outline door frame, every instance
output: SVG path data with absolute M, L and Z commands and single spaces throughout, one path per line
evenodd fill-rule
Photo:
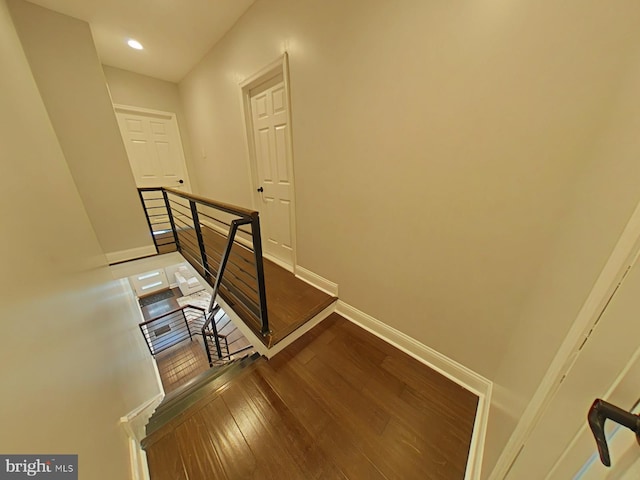
M 595 325 L 599 320 L 624 279 L 640 254 L 640 202 L 632 214 L 594 285 L 534 394 L 526 408 L 489 476 L 489 480 L 501 480 L 505 478 L 531 434 L 544 414 L 563 380 L 569 373 Z
M 611 456 L 614 461 L 612 468 L 630 468 L 633 461 L 638 461 L 637 449 L 638 445 L 635 436 L 617 424 L 614 431 L 607 435 L 607 442 Z M 640 359 L 640 347 L 638 347 L 603 395 L 602 399 L 610 399 L 633 368 L 637 366 Z M 585 421 L 553 465 L 545 478 L 552 479 L 567 456 L 571 455 L 571 450 L 575 443 L 586 433 L 593 439 L 587 422 Z M 590 468 L 601 461 L 595 447 L 591 458 L 586 458 L 582 468 L 580 479 L 589 480 L 594 480 L 601 477 Z M 630 412 L 638 415 L 640 406 L 636 404 Z M 628 408 L 628 405 L 620 405 L 624 408 Z M 637 263 L 635 267 L 640 267 Z
M 114 111 L 117 120 L 117 114 L 120 112 L 124 113 L 129 112 L 138 115 L 150 117 L 153 116 L 170 120 L 175 125 L 179 147 L 179 154 L 182 165 L 183 172 L 186 185 L 186 191 L 191 192 L 193 191 L 185 156 L 183 143 L 179 126 L 177 121 L 177 117 L 176 113 L 145 108 L 136 106 L 121 104 L 113 104 Z M 127 155 L 134 180 L 135 182 L 135 173 L 131 164 L 131 160 Z
M 282 75 L 287 103 L 286 109 L 287 123 L 288 127 L 286 137 L 288 161 L 287 167 L 289 171 L 291 194 L 291 213 L 289 222 L 292 247 L 292 265 L 288 265 L 280 260 L 263 252 L 263 256 L 289 271 L 295 273 L 297 267 L 296 206 L 294 163 L 293 156 L 291 98 L 290 91 L 288 53 L 284 54 L 255 73 L 239 83 L 242 101 L 246 140 L 248 151 L 247 155 L 251 180 L 252 195 L 251 196 L 253 208 L 260 212 L 260 198 L 256 188 L 258 181 L 258 174 L 256 148 L 253 132 L 253 125 L 251 105 L 251 90 L 274 77 Z

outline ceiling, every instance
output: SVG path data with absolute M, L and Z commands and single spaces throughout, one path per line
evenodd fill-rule
M 104 64 L 174 82 L 178 82 L 186 75 L 214 44 L 218 42 L 255 0 L 28 0 L 32 3 L 85 21 L 90 24 L 99 57 Z M 125 43 L 130 37 L 137 40 L 145 47 L 142 51 L 132 49 Z

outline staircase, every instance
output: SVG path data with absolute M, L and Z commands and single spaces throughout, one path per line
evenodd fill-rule
M 257 361 L 262 358 L 259 354 L 255 353 L 238 359 L 232 360 L 222 365 L 213 367 L 196 377 L 186 384 L 167 395 L 152 415 L 146 427 L 146 437 L 140 442 L 143 449 L 154 442 L 154 434 L 173 419 L 180 416 L 184 412 L 194 406 L 200 401 L 220 390 L 232 380 L 243 374 Z
M 270 357 L 278 352 L 265 353 L 287 336 L 290 344 L 297 336 L 292 333 L 312 320 L 318 322 L 325 318 L 331 305 L 338 299 L 317 289 L 274 263 L 263 259 L 259 217 L 257 212 L 192 195 L 170 188 L 155 189 L 138 189 L 159 252 L 168 245 L 157 243 L 158 236 L 168 234 L 169 224 L 173 243 L 180 254 L 212 288 L 209 308 L 201 308 L 197 323 L 185 318 L 179 326 L 180 316 L 168 330 L 142 325 L 152 356 L 157 350 L 150 341 L 159 341 L 175 330 L 183 333 L 174 340 L 193 340 L 194 334 L 202 337 L 210 369 L 167 395 L 152 416 L 146 428 L 146 436 L 140 445 L 145 449 L 156 443 L 165 444 L 164 436 L 182 421 L 199 422 L 192 417 L 208 402 L 233 388 L 229 383 L 248 372 L 255 372 L 258 365 L 267 365 L 258 353 L 238 358 L 253 348 L 252 344 L 232 322 L 242 321 L 244 333 L 250 332 L 260 343 L 261 351 Z M 267 305 L 266 275 L 271 279 L 269 290 L 273 304 L 270 310 Z M 152 219 L 159 219 L 160 223 L 156 232 Z M 184 478 L 175 472 L 166 478 Z M 269 319 L 273 315 L 275 329 L 270 327 Z M 170 348 L 169 343 L 163 343 L 161 347 Z

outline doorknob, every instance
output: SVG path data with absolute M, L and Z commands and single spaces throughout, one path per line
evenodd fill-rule
M 607 418 L 635 432 L 639 443 L 640 443 L 640 416 L 621 409 L 618 407 L 600 399 L 596 399 L 593 403 L 588 414 L 588 422 L 596 441 L 600 459 L 605 466 L 610 466 L 611 462 L 606 438 L 604 430 L 604 424 Z
M 258 188 L 257 191 L 259 192 L 263 192 L 264 190 L 262 186 Z
M 179 182 L 178 183 L 182 184 L 185 182 L 183 181 L 185 180 L 181 179 L 177 181 Z

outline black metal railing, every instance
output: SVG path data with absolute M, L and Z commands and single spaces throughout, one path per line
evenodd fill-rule
M 147 321 L 140 323 L 139 327 L 144 337 L 150 352 L 154 356 L 186 340 L 194 341 L 194 337 L 202 336 L 204 346 L 210 367 L 218 363 L 226 363 L 239 353 L 252 348 L 246 339 L 231 322 L 229 317 L 217 305 L 212 316 L 213 322 L 207 322 L 208 316 L 206 310 L 197 306 L 185 305 L 185 306 L 174 309 Z M 232 345 L 244 340 L 239 346 L 233 346 L 237 349 L 232 351 Z M 219 333 L 224 330 L 226 334 Z
M 138 188 L 138 192 L 157 253 L 160 254 L 168 253 L 177 250 L 177 237 L 175 231 L 172 227 L 173 224 L 170 217 L 171 213 L 166 193 L 162 189 L 152 188 Z
M 253 347 L 242 333 L 233 323 L 230 317 L 216 304 L 211 313 L 211 323 L 203 325 L 202 332 L 205 348 L 210 365 L 217 363 L 229 361 L 239 354 L 247 351 L 253 349 Z
M 187 339 L 192 340 L 195 335 L 201 335 L 202 328 L 206 321 L 206 310 L 195 306 L 188 305 L 174 309 L 147 321 L 140 323 L 139 327 L 151 354 L 156 355 Z
M 211 304 L 204 327 L 216 329 L 211 324 L 218 294 L 251 329 L 262 335 L 270 334 L 268 319 L 259 217 L 258 212 L 204 198 L 171 188 L 140 188 L 139 191 L 158 253 L 165 253 L 161 249 L 172 248 L 180 252 L 213 288 Z M 216 346 L 218 357 L 222 354 L 220 347 Z

